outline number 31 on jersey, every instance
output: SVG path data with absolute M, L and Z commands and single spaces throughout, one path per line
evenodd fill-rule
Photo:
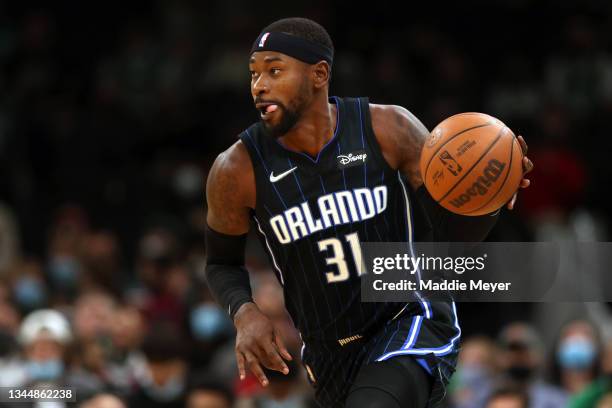
M 343 244 L 339 238 L 328 238 L 318 242 L 318 247 L 321 252 L 325 251 L 332 255 L 325 259 L 327 265 L 337 265 L 338 273 L 330 271 L 325 273 L 328 283 L 334 283 L 344 281 L 349 278 L 349 271 L 345 256 Z M 350 234 L 345 235 L 345 240 L 348 242 L 350 250 L 352 254 L 354 264 L 356 268 L 358 276 L 362 275 L 362 255 L 359 240 L 358 233 L 355 232 Z

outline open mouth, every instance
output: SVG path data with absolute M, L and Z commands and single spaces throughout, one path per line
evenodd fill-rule
M 267 119 L 278 109 L 278 105 L 274 103 L 257 103 L 256 108 L 260 111 L 260 115 L 263 120 Z

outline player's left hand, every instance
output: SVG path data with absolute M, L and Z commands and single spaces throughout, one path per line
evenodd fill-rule
M 522 164 L 523 168 L 523 176 L 527 175 L 532 170 L 534 166 L 530 159 L 526 156 L 528 149 L 528 147 L 523 137 L 520 134 L 517 138 L 521 147 L 523 154 Z M 517 191 L 507 205 L 508 210 L 513 210 L 515 203 L 517 199 L 518 191 Z M 527 188 L 530 184 L 530 179 L 524 178 L 520 181 L 519 190 L 522 188 Z

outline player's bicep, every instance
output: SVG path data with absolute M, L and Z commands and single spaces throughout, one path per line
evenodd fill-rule
M 420 158 L 422 149 L 425 142 L 429 135 L 429 131 L 419 119 L 404 107 L 394 106 L 394 119 L 396 126 L 396 138 L 397 148 L 399 155 L 399 169 L 407 178 L 414 191 L 423 184 L 420 168 Z
M 245 234 L 249 229 L 249 209 L 247 205 L 246 194 L 244 186 L 244 182 L 241 178 L 240 170 L 234 161 L 229 158 L 227 153 L 222 153 L 215 161 L 209 173 L 206 188 L 206 195 L 208 207 L 207 220 L 208 226 L 218 232 L 230 235 L 238 235 Z

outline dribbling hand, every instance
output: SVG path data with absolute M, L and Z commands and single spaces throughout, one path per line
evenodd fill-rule
M 528 149 L 528 147 L 523 137 L 520 134 L 517 138 L 521 147 L 523 154 L 522 164 L 523 168 L 523 176 L 527 175 L 532 170 L 534 166 L 530 159 L 526 156 Z M 512 199 L 508 202 L 507 207 L 509 210 L 513 210 L 518 194 L 518 190 L 512 197 Z M 530 179 L 523 178 L 520 183 L 519 190 L 522 188 L 526 188 L 530 186 Z
M 289 370 L 283 359 L 290 361 L 292 357 L 284 345 L 282 339 L 269 318 L 260 311 L 255 303 L 246 303 L 240 307 L 234 318 L 234 322 L 237 330 L 235 350 L 240 378 L 242 381 L 246 376 L 246 367 L 257 377 L 262 386 L 267 386 L 269 382 L 261 366 L 287 374 Z

